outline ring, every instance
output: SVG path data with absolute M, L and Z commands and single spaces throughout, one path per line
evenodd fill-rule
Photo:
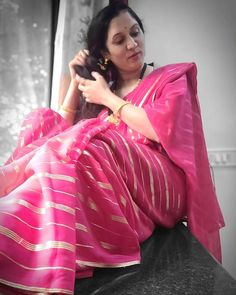
M 85 100 L 88 101 L 88 93 L 87 95 L 84 91 L 82 94 L 82 95 Z

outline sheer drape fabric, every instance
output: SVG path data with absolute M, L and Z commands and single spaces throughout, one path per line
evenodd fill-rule
M 83 0 L 61 0 L 59 10 L 58 21 L 54 46 L 55 46 L 54 54 L 53 77 L 52 90 L 51 105 L 52 109 L 57 110 L 59 105 L 64 99 L 70 80 L 68 65 L 69 62 L 81 49 L 85 48 L 85 39 L 88 26 L 94 14 L 103 7 L 105 1 Z

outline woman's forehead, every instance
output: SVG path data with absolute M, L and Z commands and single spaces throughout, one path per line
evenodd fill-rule
M 121 12 L 119 15 L 112 19 L 112 20 L 110 23 L 108 30 L 108 36 L 112 37 L 117 34 L 124 32 L 131 29 L 131 28 L 137 24 L 137 21 L 128 13 L 130 12 L 124 11 L 126 12 Z

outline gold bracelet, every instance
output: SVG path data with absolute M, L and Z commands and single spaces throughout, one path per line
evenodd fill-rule
M 123 107 L 129 104 L 132 104 L 129 102 L 125 102 L 119 106 L 117 110 L 112 113 L 108 118 L 108 121 L 113 124 L 118 125 L 120 122 L 120 113 Z
M 76 109 L 72 109 L 68 107 L 61 105 L 60 104 L 60 109 L 66 112 L 75 114 L 77 111 Z

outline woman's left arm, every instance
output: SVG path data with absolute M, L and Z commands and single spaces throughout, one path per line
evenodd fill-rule
M 151 140 L 158 142 L 159 142 L 158 136 L 157 135 L 149 120 L 147 115 L 144 109 L 143 108 L 137 107 L 131 104 L 126 104 L 125 105 L 126 101 L 120 98 L 111 92 L 110 96 L 107 96 L 107 102 L 106 106 L 112 110 L 113 114 L 120 116 L 119 117 L 119 119 L 126 123 L 130 128 L 142 134 Z M 115 113 L 120 109 L 119 113 L 117 114 Z M 119 108 L 124 105 L 121 109 Z
M 103 77 L 97 73 L 91 73 L 97 81 L 92 81 L 84 79 L 85 78 L 78 77 L 79 83 L 79 90 L 81 90 L 86 101 L 90 103 L 102 104 L 110 109 L 114 114 L 119 116 L 120 120 L 124 121 L 130 128 L 142 134 L 151 140 L 159 142 L 158 136 L 157 135 L 143 108 L 137 107 L 131 104 L 124 104 L 127 102 L 113 93 L 110 89 Z

